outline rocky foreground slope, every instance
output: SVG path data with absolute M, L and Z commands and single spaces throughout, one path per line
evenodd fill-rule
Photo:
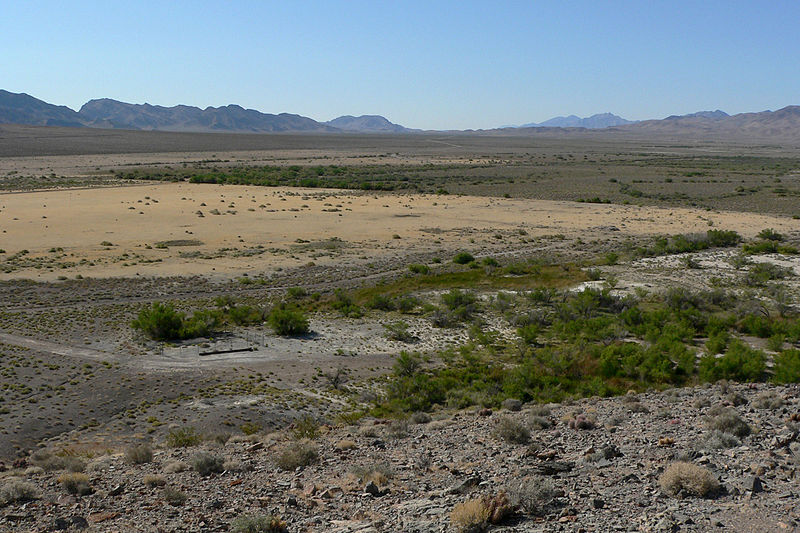
M 194 433 L 179 427 L 170 433 L 172 445 L 146 446 L 89 458 L 42 449 L 6 468 L 0 480 L 0 531 L 310 531 L 342 532 L 403 531 L 792 531 L 800 527 L 800 471 L 800 387 L 722 384 L 606 399 L 590 398 L 567 405 L 536 406 L 507 401 L 502 411 L 479 410 L 418 414 L 403 422 L 364 418 L 350 425 L 318 426 L 306 420 L 280 433 L 234 437 L 214 436 L 196 444 Z M 691 466 L 669 467 L 679 461 Z

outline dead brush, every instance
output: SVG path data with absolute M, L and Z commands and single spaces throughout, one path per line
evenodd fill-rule
M 676 496 L 681 492 L 700 497 L 709 497 L 719 490 L 719 483 L 712 473 L 707 469 L 688 462 L 677 462 L 668 466 L 664 472 L 659 478 L 659 484 L 662 490 L 669 495 Z

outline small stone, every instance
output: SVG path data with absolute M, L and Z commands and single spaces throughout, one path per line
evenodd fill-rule
M 71 522 L 74 527 L 78 529 L 86 529 L 89 525 L 88 521 L 84 517 L 76 515 L 71 518 Z
M 108 495 L 111 496 L 118 496 L 124 492 L 124 484 L 119 484 L 109 491 Z
M 479 409 L 478 414 L 479 416 L 486 417 L 491 416 L 493 413 L 492 409 L 488 408 L 484 408 L 480 410 Z
M 599 498 L 594 498 L 592 501 L 592 505 L 594 509 L 602 509 L 605 505 L 605 501 Z
M 71 522 L 65 518 L 61 517 L 57 517 L 54 521 L 51 530 L 54 531 L 60 531 L 65 530 L 69 528 L 71 524 Z
M 296 507 L 298 503 L 296 498 L 294 495 L 290 495 L 287 499 L 287 505 L 294 507 Z

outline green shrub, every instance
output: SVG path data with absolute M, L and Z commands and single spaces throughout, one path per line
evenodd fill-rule
M 481 262 L 484 266 L 493 267 L 498 267 L 500 266 L 499 262 L 495 259 L 490 257 L 485 257 Z
M 299 300 L 307 296 L 307 292 L 304 288 L 300 287 L 290 287 L 287 291 L 287 297 L 294 300 Z
M 182 338 L 184 314 L 176 311 L 171 305 L 155 302 L 149 308 L 145 308 L 140 311 L 137 319 L 132 322 L 132 327 L 142 331 L 154 340 L 172 340 Z
M 399 321 L 388 324 L 383 324 L 388 338 L 402 342 L 410 343 L 416 340 L 416 338 L 408 329 L 409 327 L 407 323 Z
M 191 447 L 199 444 L 202 440 L 202 436 L 196 431 L 194 427 L 188 426 L 176 428 L 169 431 L 166 436 L 166 444 L 171 447 L 175 448 L 186 447 Z
M 464 265 L 468 264 L 474 261 L 474 256 L 467 252 L 460 252 L 454 256 L 453 261 L 454 263 Z
M 290 336 L 295 335 L 302 335 L 309 332 L 309 322 L 305 315 L 300 310 L 285 303 L 281 303 L 273 307 L 268 317 L 268 323 L 278 335 Z
M 353 301 L 352 296 L 340 289 L 335 290 L 335 298 L 331 305 L 332 308 L 339 311 L 344 316 L 350 318 L 359 318 L 363 316 L 363 312 L 360 307 Z
M 425 275 L 430 273 L 430 269 L 427 265 L 421 264 L 410 264 L 408 267 L 411 272 L 417 274 L 421 274 Z
M 292 436 L 297 440 L 307 439 L 312 440 L 317 438 L 319 431 L 319 422 L 310 416 L 305 416 L 295 420 L 292 425 L 291 432 Z
M 766 357 L 764 353 L 749 347 L 736 338 L 730 344 L 726 353 L 721 357 L 716 357 L 712 355 L 707 355 L 701 358 L 699 365 L 699 376 L 703 381 L 714 382 L 722 379 L 733 380 L 742 382 L 749 381 L 759 381 L 763 379 L 766 368 Z
M 380 294 L 376 294 L 367 302 L 366 306 L 371 309 L 386 311 L 393 311 L 396 307 L 395 303 L 390 296 Z
M 406 296 L 397 300 L 397 310 L 404 314 L 411 313 L 415 308 L 419 306 L 420 302 L 418 298 L 411 296 Z
M 263 322 L 265 318 L 265 314 L 264 310 L 257 307 L 246 305 L 239 305 L 230 308 L 227 314 L 228 319 L 235 325 L 243 326 L 259 324 Z
M 231 531 L 234 533 L 288 533 L 287 524 L 277 517 L 272 515 L 260 515 L 243 515 L 239 516 L 231 522 Z
M 784 240 L 784 236 L 773 229 L 768 228 L 760 231 L 757 236 L 759 239 L 779 242 Z
M 794 349 L 786 350 L 775 356 L 775 360 L 773 380 L 774 382 L 783 384 L 800 382 L 800 350 Z

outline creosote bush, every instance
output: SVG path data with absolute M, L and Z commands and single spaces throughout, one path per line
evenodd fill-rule
M 474 256 L 467 252 L 460 252 L 454 256 L 453 261 L 454 263 L 464 265 L 468 264 L 474 261 Z
M 712 473 L 708 469 L 686 462 L 677 462 L 668 466 L 659 478 L 659 484 L 662 490 L 666 493 L 673 496 L 677 495 L 681 492 L 700 497 L 708 497 L 714 494 L 719 488 L 719 483 Z
M 186 426 L 187 427 L 176 428 L 169 431 L 166 436 L 166 444 L 171 447 L 175 448 L 184 447 L 190 447 L 198 445 L 202 440 L 202 436 L 196 431 L 194 427 Z

